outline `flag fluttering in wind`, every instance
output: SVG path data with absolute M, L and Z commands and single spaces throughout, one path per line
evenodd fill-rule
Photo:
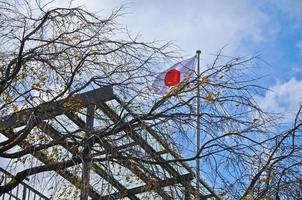
M 162 72 L 158 75 L 152 85 L 154 89 L 157 94 L 163 94 L 167 93 L 170 89 L 177 86 L 182 82 L 189 79 L 194 73 L 195 71 L 196 56 L 193 57 L 186 60 L 184 60 L 173 65 L 173 66 Z
M 195 71 L 195 63 L 197 63 L 197 72 L 195 73 L 199 78 L 200 74 L 200 58 L 201 50 L 196 50 L 196 56 L 193 57 L 175 64 L 173 66 L 162 72 L 158 75 L 152 85 L 154 89 L 157 94 L 166 94 L 172 90 L 173 92 L 173 88 L 178 88 L 179 85 L 182 86 L 190 80 Z M 200 104 L 200 84 L 198 84 L 196 88 L 196 95 L 197 99 L 196 104 L 197 105 L 196 110 L 196 136 L 197 134 L 196 141 L 196 154 L 197 156 L 199 151 L 201 154 L 200 143 L 200 134 L 201 130 L 200 123 L 201 125 Z M 196 183 L 197 199 L 201 199 L 200 192 L 200 164 L 200 160 L 199 156 L 196 160 Z M 203 80 L 206 84 L 208 78 Z M 209 93 L 208 99 L 212 98 Z

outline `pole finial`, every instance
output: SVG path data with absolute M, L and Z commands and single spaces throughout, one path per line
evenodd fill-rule
M 197 50 L 196 53 L 199 54 L 201 53 L 201 50 Z

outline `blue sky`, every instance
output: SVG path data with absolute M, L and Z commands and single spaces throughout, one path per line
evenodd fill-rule
M 283 113 L 287 123 L 292 120 L 300 101 L 302 102 L 302 0 L 179 0 L 75 0 L 73 5 L 81 5 L 105 15 L 110 13 L 112 9 L 117 8 L 122 5 L 126 5 L 124 10 L 125 15 L 120 18 L 119 22 L 128 28 L 133 35 L 140 34 L 143 41 L 161 40 L 172 41 L 182 50 L 181 55 L 189 57 L 195 54 L 196 49 L 200 49 L 202 53 L 202 59 L 201 64 L 204 66 L 211 63 L 213 55 L 225 46 L 223 54 L 233 56 L 242 56 L 246 57 L 260 55 L 261 60 L 258 61 L 255 70 L 258 76 L 264 76 L 258 83 L 270 90 L 255 98 L 264 110 Z M 57 1 L 54 6 L 64 6 L 63 1 Z
M 302 84 L 302 0 L 264 0 L 258 1 L 244 0 L 153 0 L 75 0 L 74 5 L 82 5 L 93 11 L 100 11 L 100 14 L 106 15 L 114 8 L 125 5 L 125 15 L 120 18 L 119 22 L 127 27 L 133 35 L 140 34 L 142 40 L 150 41 L 153 40 L 160 40 L 173 41 L 176 45 L 182 49 L 181 55 L 189 57 L 199 48 L 202 52 L 202 65 L 210 64 L 213 58 L 211 54 L 217 53 L 225 45 L 224 54 L 234 56 L 242 56 L 247 57 L 259 54 L 262 61 L 258 61 L 256 67 L 256 72 L 258 76 L 264 76 L 259 83 L 263 86 L 272 90 L 267 92 L 256 98 L 261 106 L 268 111 L 279 112 L 286 112 L 288 116 L 293 115 L 298 108 L 298 102 L 302 99 Z

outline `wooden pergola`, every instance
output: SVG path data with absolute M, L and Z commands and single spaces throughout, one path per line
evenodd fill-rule
M 183 199 L 196 199 L 197 193 L 201 195 L 203 199 L 219 199 L 212 189 L 202 180 L 198 180 L 202 186 L 200 191 L 196 191 L 196 182 L 195 175 L 190 166 L 184 162 L 165 162 L 167 157 L 171 159 L 180 159 L 180 155 L 173 151 L 170 144 L 152 127 L 147 124 L 143 121 L 138 122 L 133 125 L 127 123 L 127 119 L 123 117 L 123 113 L 127 113 L 130 119 L 136 117 L 131 111 L 113 92 L 113 87 L 104 87 L 75 95 L 65 99 L 43 104 L 37 107 L 23 110 L 1 119 L 0 124 L 0 130 L 17 128 L 26 125 L 29 119 L 35 118 L 36 123 L 34 127 L 38 128 L 54 140 L 59 140 L 65 136 L 56 125 L 47 122 L 48 120 L 60 117 L 62 124 L 67 123 L 72 124 L 73 132 L 83 132 L 88 139 L 92 135 L 99 135 L 101 139 L 93 144 L 98 144 L 98 151 L 92 150 L 88 143 L 82 150 L 73 147 L 67 140 L 61 145 L 66 151 L 74 156 L 81 155 L 93 155 L 99 157 L 104 157 L 112 155 L 116 158 L 124 158 L 128 155 L 139 154 L 146 158 L 152 159 L 153 163 L 148 163 L 136 164 L 130 159 L 122 159 L 117 161 L 122 170 L 131 172 L 131 181 L 134 182 L 131 187 L 127 186 L 120 176 L 110 173 L 102 167 L 102 163 L 96 162 L 82 162 L 82 173 L 81 178 L 67 169 L 56 170 L 56 173 L 60 175 L 76 187 L 81 190 L 81 199 L 86 199 L 88 194 L 89 199 L 102 200 L 113 199 L 127 199 L 136 200 L 140 199 L 140 194 L 148 192 L 152 192 L 157 194 L 159 199 L 175 199 L 174 193 L 181 194 Z M 100 179 L 105 180 L 112 189 L 112 193 L 104 193 L 91 184 L 90 175 L 92 171 Z M 32 153 L 33 156 L 44 164 L 50 164 L 47 153 L 43 151 L 37 151 Z M 107 132 L 102 129 L 102 119 L 118 124 L 109 132 L 115 134 L 103 134 Z M 3 131 L 2 133 L 8 138 L 16 137 L 11 131 Z M 23 140 L 19 145 L 21 147 L 29 147 L 31 144 Z M 77 111 L 74 111 L 66 107 L 70 106 Z M 84 114 L 78 111 L 79 107 Z M 118 112 L 117 107 L 123 112 Z M 69 124 L 64 127 L 68 129 Z M 136 179 L 141 181 L 136 183 Z

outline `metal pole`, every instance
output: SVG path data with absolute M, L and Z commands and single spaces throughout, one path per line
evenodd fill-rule
M 200 147 L 200 123 L 201 119 L 200 114 L 200 57 L 201 51 L 199 50 L 196 51 L 197 57 L 197 95 L 197 99 L 196 114 L 197 118 L 196 116 L 196 142 L 197 146 L 196 153 L 199 151 Z M 200 182 L 199 184 L 200 176 L 200 163 L 199 154 L 196 160 L 196 183 L 197 195 L 197 199 L 201 199 L 200 194 Z

